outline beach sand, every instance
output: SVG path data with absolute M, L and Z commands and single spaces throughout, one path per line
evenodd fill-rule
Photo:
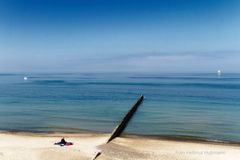
M 96 159 L 101 160 L 109 160 L 113 159 L 120 160 L 140 159 L 155 160 L 240 160 L 240 145 L 236 145 L 211 143 L 188 142 L 173 140 L 156 139 L 152 138 L 132 136 L 115 138 L 110 144 L 104 144 L 109 136 L 108 134 L 63 134 L 57 133 L 53 134 L 27 133 L 0 133 L 0 160 L 86 160 L 90 160 L 99 150 L 103 153 Z M 66 140 L 74 143 L 74 146 L 66 146 L 62 147 L 54 145 L 54 143 L 60 140 L 64 136 Z

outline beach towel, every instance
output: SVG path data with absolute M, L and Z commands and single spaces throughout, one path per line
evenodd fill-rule
M 58 142 L 54 143 L 54 145 L 65 146 L 70 146 L 74 144 L 71 142 L 61 143 L 63 142 Z

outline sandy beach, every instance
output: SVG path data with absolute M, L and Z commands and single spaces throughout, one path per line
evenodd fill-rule
M 0 160 L 86 160 L 90 160 L 99 150 L 103 153 L 96 159 L 103 160 L 108 160 L 112 159 L 121 160 L 140 159 L 159 160 L 157 159 L 166 160 L 240 160 L 240 145 L 236 145 L 211 143 L 189 142 L 171 140 L 167 140 L 133 136 L 129 137 L 121 137 L 114 139 L 110 144 L 105 144 L 106 141 L 109 135 L 107 134 L 62 134 L 58 133 L 54 134 L 24 133 L 0 133 Z M 54 143 L 60 140 L 63 135 L 66 139 L 66 140 L 74 143 L 74 146 L 66 146 L 62 147 L 54 145 Z

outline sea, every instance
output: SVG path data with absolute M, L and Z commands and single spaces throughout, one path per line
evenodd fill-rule
M 76 133 L 89 132 L 110 133 L 140 95 L 144 95 L 144 100 L 125 129 L 123 134 L 153 136 L 189 137 L 217 141 L 240 142 L 240 74 L 230 74 L 225 73 L 220 76 L 215 73 L 177 74 L 151 74 L 129 73 L 48 73 L 9 74 L 5 73 L 0 75 L 0 131 L 54 132 L 63 132 Z

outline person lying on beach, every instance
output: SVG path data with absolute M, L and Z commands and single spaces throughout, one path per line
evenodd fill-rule
M 64 138 L 65 137 L 63 137 L 60 142 L 62 142 L 60 143 L 65 145 L 67 143 Z
M 65 141 L 64 137 L 63 137 L 60 142 L 55 143 L 53 144 L 63 146 L 67 146 L 74 145 L 72 144 L 74 143 Z

